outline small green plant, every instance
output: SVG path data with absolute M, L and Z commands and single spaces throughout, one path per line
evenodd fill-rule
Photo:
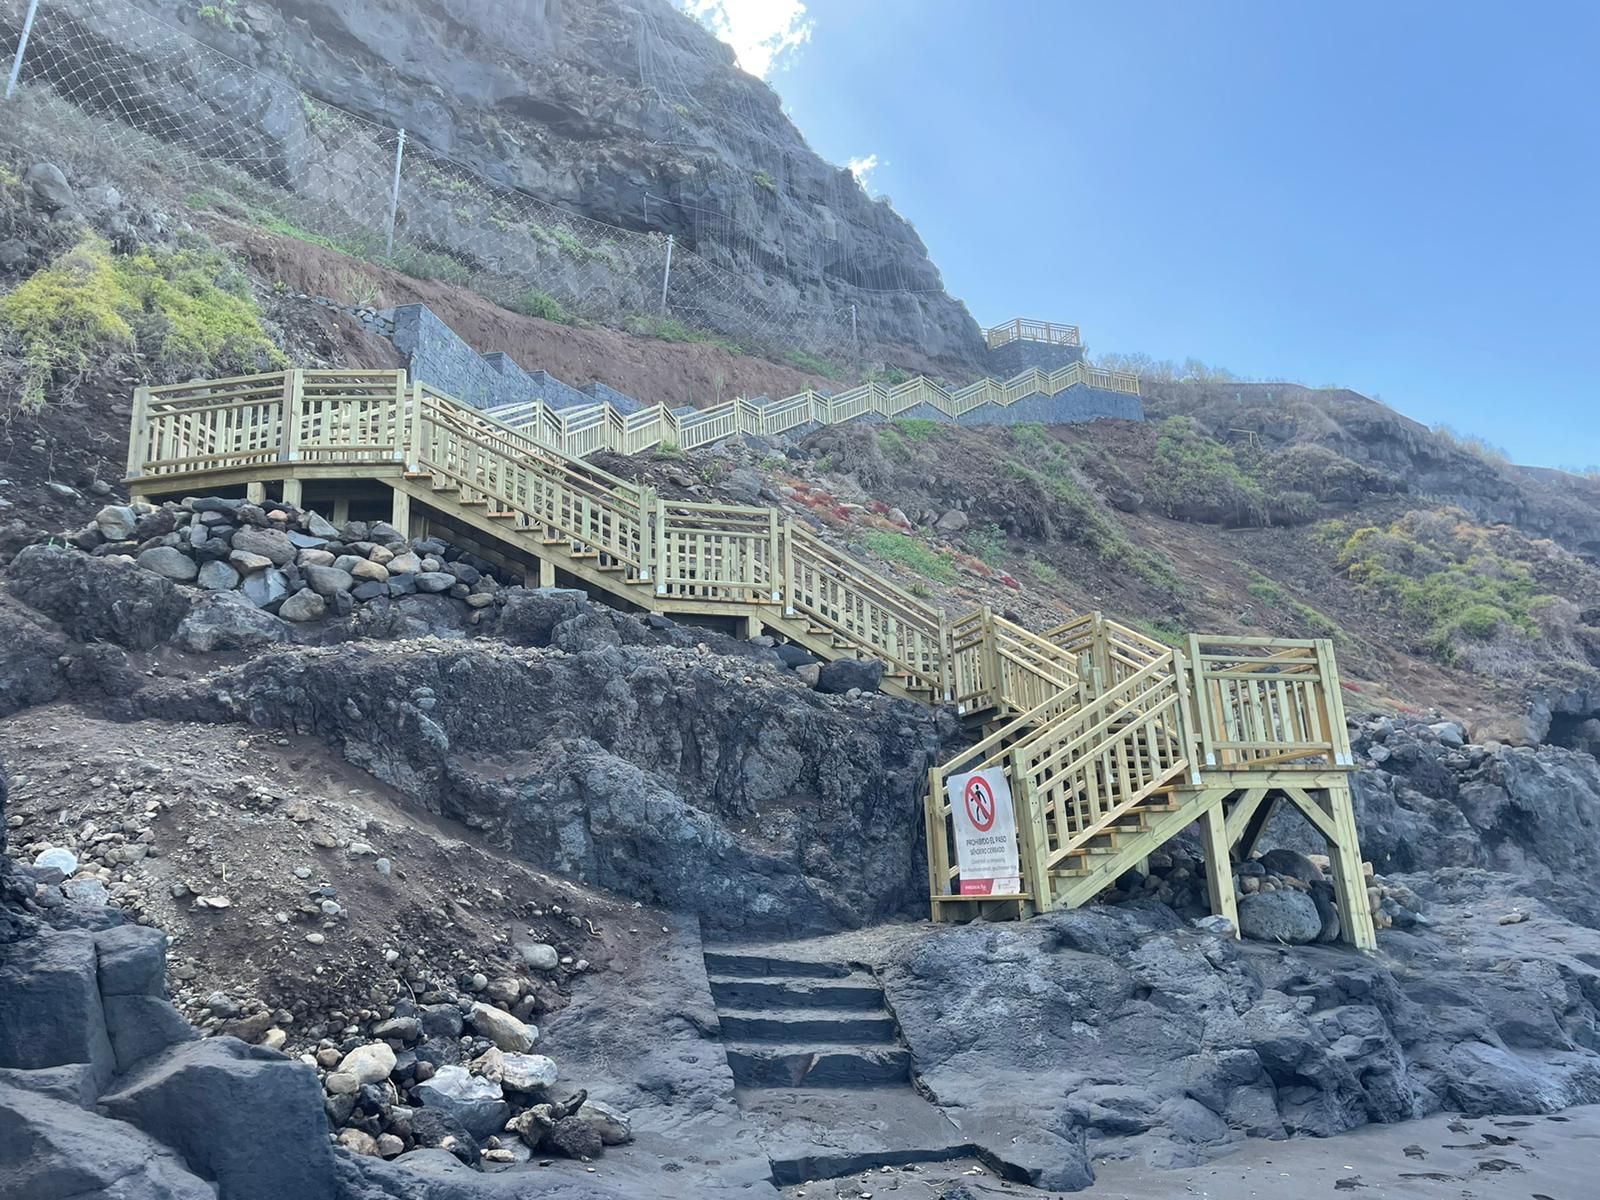
M 237 24 L 234 12 L 237 0 L 220 0 L 220 3 L 210 3 L 199 6 L 196 14 L 201 20 L 230 30 L 235 29 Z
M 893 423 L 894 428 L 910 442 L 925 442 L 933 440 L 940 435 L 944 427 L 940 422 L 931 419 L 915 418 L 898 418 Z
M 563 226 L 556 226 L 551 232 L 554 241 L 561 251 L 571 257 L 583 259 L 590 256 L 589 250 L 571 230 Z
M 1279 584 L 1263 575 L 1252 571 L 1247 587 L 1248 594 L 1270 607 L 1278 608 L 1289 612 L 1300 626 L 1314 637 L 1340 637 L 1344 634 L 1337 623 L 1315 608 L 1302 602 L 1285 592 Z
M 677 442 L 669 439 L 664 439 L 657 446 L 655 452 L 658 457 L 670 459 L 679 459 L 683 458 L 683 452 Z
M 774 455 L 768 455 L 762 459 L 760 465 L 763 471 L 771 473 L 785 469 L 787 465 L 787 459 Z
M 840 366 L 816 355 L 800 350 L 790 350 L 783 355 L 786 361 L 800 369 L 833 380 L 841 380 L 844 376 L 844 369 Z
M 825 453 L 815 461 L 815 466 L 818 471 L 824 473 L 830 473 L 834 470 L 835 464 L 835 457 L 830 453 Z
M 904 566 L 927 579 L 946 583 L 954 577 L 954 557 L 949 551 L 936 551 L 910 535 L 880 530 L 872 530 L 865 534 L 863 541 L 869 551 L 881 558 Z
M 1000 566 L 1008 543 L 1004 529 L 990 521 L 968 532 L 965 538 L 966 547 L 975 556 L 991 566 Z
M 752 176 L 753 181 L 759 188 L 775 196 L 778 190 L 776 182 L 766 170 L 758 169 Z
M 555 299 L 546 293 L 537 289 L 530 288 L 507 303 L 507 307 L 516 312 L 560 324 L 570 324 L 572 319 Z
M 709 486 L 715 486 L 721 483 L 725 477 L 727 470 L 726 465 L 719 461 L 710 461 L 701 466 L 698 473 L 701 482 Z
M 1027 569 L 1036 579 L 1043 583 L 1055 583 L 1059 577 L 1059 573 L 1055 567 L 1048 563 L 1037 558 L 1030 558 L 1027 562 Z

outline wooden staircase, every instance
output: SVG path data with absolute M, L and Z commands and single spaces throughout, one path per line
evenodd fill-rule
M 885 689 L 929 704 L 951 703 L 983 737 L 931 773 L 926 828 L 934 916 L 1019 914 L 1084 903 L 1179 832 L 1200 820 L 1214 858 L 1212 879 L 1228 878 L 1228 847 L 1242 835 L 1241 803 L 1256 811 L 1268 791 L 1278 788 L 1327 836 L 1344 873 L 1337 885 L 1345 902 L 1365 894 L 1344 772 L 1350 763 L 1331 645 L 1325 641 L 1190 638 L 1185 653 L 1094 613 L 1035 634 L 984 609 L 953 619 L 823 541 L 804 524 L 771 507 L 668 500 L 542 440 L 543 424 L 517 429 L 394 371 L 293 371 L 138 390 L 135 401 L 127 481 L 136 497 L 240 487 L 259 500 L 273 482 L 289 502 L 303 503 L 305 489 L 363 487 L 387 491 L 398 528 L 428 512 L 500 548 L 503 557 L 537 565 L 541 586 L 564 575 L 621 603 L 649 611 L 733 620 L 749 636 L 765 629 L 825 659 L 869 656 L 885 663 Z M 1002 770 L 1016 805 L 1022 888 L 1013 895 L 962 896 L 945 781 L 973 770 Z M 1350 933 L 1360 945 L 1371 942 L 1370 920 Z M 1231 912 L 1231 890 L 1214 895 L 1214 907 Z M 914 394 L 891 389 L 896 404 Z

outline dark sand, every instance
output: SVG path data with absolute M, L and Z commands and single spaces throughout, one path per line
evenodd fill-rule
M 1006 1182 L 970 1159 L 869 1173 L 781 1189 L 785 1199 L 826 1200 L 870 1194 L 880 1200 L 936 1200 L 946 1189 L 963 1184 L 975 1200 L 1075 1195 L 1090 1200 L 1294 1200 L 1325 1197 L 1334 1200 L 1591 1200 L 1600 1199 L 1600 1105 L 1570 1109 L 1552 1116 L 1466 1118 L 1441 1116 L 1389 1126 L 1370 1126 L 1331 1139 L 1249 1140 L 1213 1161 L 1197 1167 L 1165 1169 L 1134 1161 L 1096 1163 L 1097 1183 L 1082 1193 L 1045 1192 Z

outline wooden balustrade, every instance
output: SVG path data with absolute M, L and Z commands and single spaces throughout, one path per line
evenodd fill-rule
M 1076 326 L 1019 318 L 986 330 L 987 347 L 992 350 L 1016 340 L 1027 340 L 1073 346 L 1081 346 L 1080 329 Z
M 1228 769 L 1292 764 L 1304 767 L 1352 765 L 1338 676 L 1330 644 L 1326 641 L 1243 638 L 1214 639 L 1190 636 L 1189 654 L 1194 670 L 1196 707 L 1208 764 Z

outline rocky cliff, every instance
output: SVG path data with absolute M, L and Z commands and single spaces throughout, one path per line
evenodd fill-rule
M 81 84 L 85 75 L 99 77 L 148 131 L 245 164 L 259 178 L 352 207 L 335 194 L 354 159 L 304 161 L 317 133 L 318 113 L 270 84 L 282 77 L 328 104 L 409 134 L 414 144 L 466 166 L 497 183 L 623 229 L 675 234 L 678 244 L 731 273 L 722 308 L 782 311 L 823 308 L 840 314 L 839 339 L 848 338 L 850 305 L 855 304 L 865 347 L 910 347 L 959 367 L 979 364 L 983 350 L 977 326 L 961 304 L 949 296 L 912 225 L 810 149 L 770 88 L 736 68 L 729 49 L 666 0 L 518 0 L 493 6 L 457 0 L 268 0 L 204 7 L 182 0 L 138 0 L 139 8 L 255 70 L 190 73 L 161 28 L 129 18 L 128 0 L 92 0 L 82 5 L 46 7 L 32 51 L 29 76 Z M 486 221 L 455 222 L 443 211 L 409 214 L 444 251 L 482 255 Z M 388 168 L 374 159 L 359 170 L 386 190 Z M 521 231 L 523 246 L 497 243 L 494 255 L 528 255 L 529 234 Z M 585 250 L 584 272 L 603 268 L 603 252 Z

